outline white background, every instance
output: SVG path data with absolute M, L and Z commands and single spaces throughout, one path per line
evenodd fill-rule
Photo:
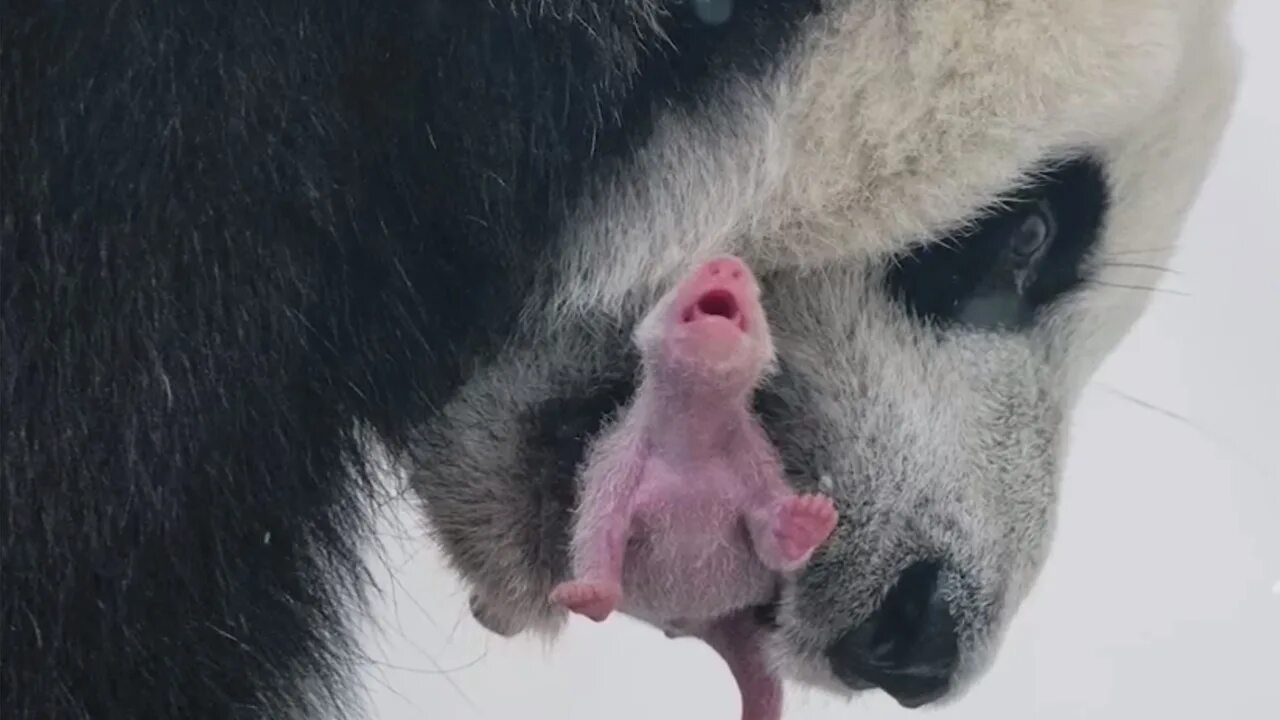
M 1280 1 L 1239 0 L 1235 24 L 1245 57 L 1243 87 L 1223 147 L 1187 227 L 1166 286 L 1188 295 L 1161 294 L 1138 326 L 1099 372 L 1076 412 L 1055 545 L 1041 580 L 1015 620 L 993 669 L 968 695 L 946 708 L 922 711 L 946 718 L 1227 718 L 1241 720 L 1280 718 L 1280 232 Z M 468 617 L 463 590 L 441 564 L 407 507 L 385 528 L 387 565 L 374 568 L 384 589 L 362 651 L 369 656 L 364 679 L 370 717 L 380 720 L 486 718 L 536 720 L 687 718 L 738 720 L 738 697 L 724 664 L 694 641 L 673 642 L 622 617 L 600 626 L 577 620 L 553 650 L 532 639 L 503 640 L 485 633 Z M 911 716 L 879 692 L 848 702 L 789 687 L 787 718 L 871 720 Z

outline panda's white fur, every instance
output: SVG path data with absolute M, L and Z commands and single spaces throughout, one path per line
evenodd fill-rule
M 1200 2 L 1027 0 L 1020 2 L 872 0 L 834 3 L 775 74 L 759 83 L 731 85 L 708 114 L 669 112 L 633 165 L 602 180 L 567 232 L 579 248 L 555 274 L 564 311 L 617 307 L 627 296 L 665 286 L 692 258 L 731 250 L 763 266 L 815 266 L 834 258 L 887 253 L 956 225 L 1028 176 L 1043 158 L 1080 147 L 1105 150 L 1117 198 L 1113 225 L 1144 194 L 1158 207 L 1136 207 L 1143 228 L 1108 240 L 1115 250 L 1166 249 L 1202 177 L 1234 95 L 1235 58 L 1225 22 L 1230 0 Z
M 1141 313 L 1209 164 L 1232 103 L 1237 62 L 1227 23 L 1230 0 L 841 0 L 807 22 L 785 59 L 763 77 L 730 82 L 696 109 L 670 107 L 632 161 L 598 175 L 564 229 L 568 249 L 542 273 L 543 289 L 525 308 L 526 331 L 458 393 L 426 435 L 418 481 L 437 526 L 462 521 L 474 542 L 446 543 L 460 568 L 480 593 L 508 595 L 509 611 L 552 631 L 561 619 L 539 601 L 557 571 L 545 565 L 530 571 L 528 551 L 493 538 L 518 523 L 511 509 L 528 506 L 528 490 L 498 483 L 461 489 L 435 480 L 444 472 L 496 476 L 525 473 L 519 426 L 528 409 L 614 362 L 625 326 L 697 259 L 724 252 L 738 253 L 767 275 L 765 291 L 780 358 L 794 378 L 775 392 L 791 413 L 782 452 L 812 466 L 796 482 L 826 482 L 847 516 L 815 569 L 786 588 L 771 649 L 775 664 L 793 678 L 845 693 L 823 654 L 844 630 L 869 615 L 904 564 L 941 552 L 957 569 L 947 588 L 964 648 L 957 688 L 979 677 L 1044 559 L 1052 530 L 1065 422 L 1086 379 Z M 963 225 L 1046 170 L 1042 162 L 1090 152 L 1104 167 L 1111 198 L 1088 282 L 1020 335 L 958 328 L 937 332 L 911 320 L 881 292 L 876 273 L 892 256 Z
M 634 389 L 636 359 L 629 337 L 643 312 L 691 264 L 714 253 L 739 253 L 755 268 L 775 333 L 778 367 L 756 395 L 760 417 L 797 487 L 830 491 L 843 515 L 832 541 L 757 614 L 778 667 L 792 677 L 840 692 L 876 685 L 908 705 L 956 696 L 985 666 L 1043 561 L 1052 531 L 1065 424 L 1085 380 L 1143 310 L 1208 165 L 1233 99 L 1236 70 L 1226 0 L 306 0 L 257 3 L 160 0 L 102 3 L 12 2 L 0 27 L 0 286 L 0 405 L 5 427 L 0 486 L 7 522 L 0 524 L 0 705 L 10 718 L 269 718 L 350 712 L 351 613 L 367 588 L 360 543 L 369 536 L 377 467 L 362 460 L 368 431 L 396 462 L 408 461 L 424 515 L 493 629 L 555 632 L 564 619 L 545 600 L 563 572 L 579 462 Z

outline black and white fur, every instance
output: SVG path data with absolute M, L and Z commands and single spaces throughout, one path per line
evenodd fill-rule
M 624 339 L 641 311 L 697 258 L 734 251 L 761 272 L 781 366 L 758 407 L 797 487 L 830 491 L 843 516 L 833 540 L 762 614 L 776 665 L 793 678 L 843 693 L 879 684 L 913 705 L 922 700 L 856 660 L 868 624 L 905 632 L 922 617 L 948 616 L 956 643 L 942 691 L 952 698 L 981 673 L 1042 562 L 1051 533 L 1065 421 L 1086 378 L 1137 317 L 1197 190 L 1220 136 L 1236 85 L 1227 0 L 272 0 L 249 2 L 13 0 L 0 22 L 0 357 L 2 373 L 0 708 L 6 718 L 312 717 L 349 711 L 350 612 L 362 599 L 361 549 L 377 494 L 367 455 L 370 436 L 409 465 L 433 530 L 480 601 L 518 628 L 554 631 L 561 619 L 543 600 L 563 571 L 574 471 L 584 448 L 630 394 L 636 364 Z M 920 618 L 885 614 L 901 593 L 928 600 Z

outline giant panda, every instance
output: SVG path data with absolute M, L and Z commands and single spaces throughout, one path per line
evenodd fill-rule
M 557 633 L 564 620 L 544 599 L 563 573 L 577 466 L 633 390 L 636 366 L 627 333 L 644 310 L 694 260 L 735 252 L 760 274 L 780 365 L 755 404 L 796 488 L 830 494 L 842 521 L 811 564 L 757 610 L 773 663 L 792 681 L 842 694 L 881 690 L 908 708 L 947 702 L 979 681 L 1044 560 L 1052 535 L 1067 422 L 1085 381 L 1142 312 L 1212 158 L 1234 98 L 1237 62 L 1224 0 L 263 0 L 251 2 L 13 0 L 0 23 L 0 264 L 3 456 L 0 706 L 6 718 L 335 718 L 354 714 L 352 629 L 368 591 L 364 553 L 381 487 L 372 446 L 406 466 L 425 521 L 480 608 L 498 608 L 513 632 Z

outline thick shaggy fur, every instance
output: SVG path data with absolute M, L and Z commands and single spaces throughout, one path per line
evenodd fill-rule
M 361 441 L 367 431 L 409 460 L 431 524 L 465 578 L 535 625 L 552 631 L 562 617 L 545 605 L 546 592 L 564 573 L 573 473 L 584 447 L 630 393 L 635 371 L 624 329 L 693 259 L 732 250 L 762 269 L 781 369 L 760 407 L 797 488 L 829 487 L 843 515 L 834 541 L 783 595 L 772 640 L 775 662 L 791 676 L 842 691 L 826 649 L 869 614 L 909 563 L 937 559 L 962 646 L 961 684 L 977 677 L 1040 565 L 1051 531 L 1063 427 L 1080 385 L 1141 311 L 1149 272 L 1174 240 L 1222 129 L 1235 80 L 1224 0 L 721 0 L 594 2 L 590 0 L 273 0 L 250 2 L 13 0 L 0 27 L 0 360 L 2 371 L 0 710 L 6 718 L 255 718 L 342 712 L 346 703 L 348 605 L 361 599 L 360 549 L 374 492 Z M 1032 208 L 1055 215 L 1056 241 L 1012 296 L 1013 315 L 974 302 L 1001 261 L 1007 229 Z

